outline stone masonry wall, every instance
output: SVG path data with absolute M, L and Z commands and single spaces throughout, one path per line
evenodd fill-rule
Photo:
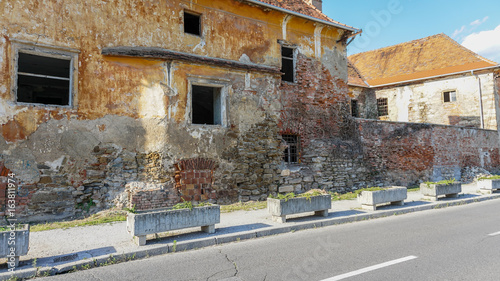
M 169 207 L 179 202 L 179 195 L 177 190 L 173 189 L 171 185 L 167 184 L 157 184 L 141 182 L 130 182 L 125 186 L 128 196 L 127 208 L 131 209 L 140 210 L 146 210 L 162 208 Z
M 364 152 L 364 162 L 368 169 L 374 172 L 373 179 L 389 184 L 400 185 L 407 185 L 429 180 L 435 181 L 452 178 L 460 179 L 462 170 L 467 167 L 481 167 L 490 171 L 496 171 L 500 168 L 499 141 L 497 131 L 461 127 L 437 125 L 411 123 L 389 122 L 358 119 L 357 122 Z
M 282 151 L 281 142 L 278 138 L 278 131 L 277 122 L 272 118 L 267 116 L 265 120 L 255 125 L 245 134 L 239 138 L 237 148 L 237 160 L 236 169 L 232 171 L 231 176 L 236 184 L 236 189 L 238 193 L 238 200 L 243 202 L 251 200 L 265 200 L 269 194 L 277 191 L 279 176 L 281 171 L 280 166 L 282 159 Z

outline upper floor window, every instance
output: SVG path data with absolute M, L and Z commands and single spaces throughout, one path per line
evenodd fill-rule
M 378 116 L 387 116 L 388 114 L 388 99 L 386 98 L 381 98 L 377 99 L 377 102 Z
M 187 33 L 199 36 L 201 36 L 201 15 L 185 11 L 184 12 L 184 32 Z
M 457 100 L 456 95 L 456 91 L 447 91 L 443 92 L 443 101 L 446 102 L 455 102 Z
M 77 60 L 77 54 L 65 51 L 60 51 L 32 45 L 19 45 L 15 44 L 15 56 L 16 60 L 15 67 L 15 85 L 14 89 L 16 102 L 21 103 L 51 105 L 64 106 L 68 106 L 72 105 L 73 95 L 73 89 L 74 61 Z
M 283 46 L 281 47 L 282 59 L 282 67 L 281 72 L 283 73 L 282 78 L 283 81 L 294 82 L 295 80 L 295 63 L 294 48 L 292 48 Z

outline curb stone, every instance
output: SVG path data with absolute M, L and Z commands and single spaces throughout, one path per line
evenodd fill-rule
M 295 231 L 329 226 L 393 216 L 421 211 L 465 205 L 473 203 L 487 201 L 500 198 L 500 194 L 493 194 L 478 198 L 459 199 L 455 201 L 435 202 L 430 202 L 426 205 L 411 207 L 404 207 L 396 209 L 371 211 L 367 213 L 351 215 L 346 217 L 335 218 L 335 217 L 318 220 L 311 222 L 298 223 L 293 225 L 275 226 L 269 229 L 258 230 L 205 238 L 187 241 L 183 241 L 176 243 L 176 252 L 192 250 L 239 241 L 275 235 Z M 108 262 L 111 256 L 117 259 L 118 262 L 125 262 L 149 257 L 162 255 L 173 252 L 173 243 L 169 243 L 155 248 L 141 249 L 131 251 L 116 255 L 105 255 L 64 264 L 57 265 L 40 268 L 26 268 L 17 270 L 14 272 L 4 272 L 0 273 L 0 280 L 7 280 L 13 276 L 20 278 L 31 278 L 38 274 L 42 275 L 49 271 L 50 275 L 67 273 L 73 270 L 75 266 L 79 269 L 88 264 L 92 267 L 98 267 Z

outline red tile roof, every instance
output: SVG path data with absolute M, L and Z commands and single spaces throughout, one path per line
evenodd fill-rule
M 306 0 L 256 0 L 256 1 L 271 5 L 294 12 L 319 19 L 325 21 L 333 23 L 337 25 L 340 25 L 350 29 L 356 29 L 352 27 L 333 20 L 324 14 L 313 5 L 312 5 L 310 1 Z
M 349 61 L 348 62 L 348 84 L 352 86 L 365 87 L 369 87 L 362 75 L 360 73 L 354 65 Z
M 486 59 L 467 49 L 444 34 L 438 34 L 436 35 L 388 47 L 349 56 L 348 59 L 359 71 L 366 80 L 367 83 L 372 86 L 377 86 L 442 75 L 465 71 L 473 70 L 497 65 L 497 63 Z

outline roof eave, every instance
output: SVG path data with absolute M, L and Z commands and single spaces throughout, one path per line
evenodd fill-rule
M 500 69 L 500 64 L 497 65 L 488 67 L 487 67 L 475 69 L 467 70 L 451 73 L 437 75 L 433 76 L 425 77 L 414 79 L 395 82 L 385 84 L 377 85 L 370 85 L 370 88 L 376 88 L 395 85 L 409 83 L 414 82 L 431 79 L 439 78 L 449 76 L 478 71 L 480 71 L 492 69 Z
M 307 19 L 313 21 L 321 23 L 326 25 L 331 26 L 342 29 L 347 30 L 354 33 L 360 30 L 353 27 L 348 26 L 331 22 L 310 16 L 306 15 L 286 9 L 282 8 L 266 3 L 256 0 L 244 0 L 247 2 L 262 6 L 289 14 L 299 17 Z

